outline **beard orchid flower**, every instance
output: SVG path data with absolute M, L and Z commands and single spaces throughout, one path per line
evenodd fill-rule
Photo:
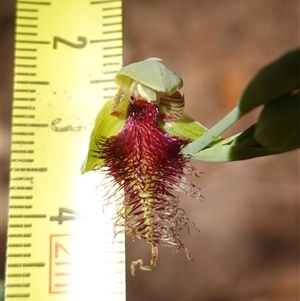
M 192 176 L 201 176 L 199 172 L 189 164 L 189 158 L 181 153 L 182 148 L 206 132 L 206 128 L 183 113 L 184 105 L 184 97 L 179 91 L 183 84 L 181 78 L 164 65 L 156 58 L 152 58 L 123 67 L 116 75 L 115 81 L 119 87 L 116 96 L 105 104 L 98 116 L 91 136 L 88 155 L 83 167 L 83 173 L 92 170 L 104 172 L 106 176 L 105 183 L 110 185 L 107 201 L 114 199 L 117 203 L 117 214 L 115 224 L 116 228 L 122 227 L 127 235 L 143 240 L 151 245 L 152 256 L 149 265 L 144 265 L 142 258 L 132 262 L 131 267 L 131 273 L 135 274 L 135 266 L 139 264 L 142 270 L 150 271 L 155 267 L 158 256 L 158 245 L 174 248 L 178 251 L 184 250 L 190 260 L 189 250 L 181 241 L 179 237 L 179 231 L 184 228 L 188 228 L 188 220 L 183 209 L 179 207 L 180 198 L 175 193 L 184 193 L 198 199 L 202 198 L 200 191 L 187 177 Z

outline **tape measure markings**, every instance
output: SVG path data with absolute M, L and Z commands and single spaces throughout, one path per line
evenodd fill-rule
M 33 177 L 11 177 L 10 180 L 19 181 L 32 181 L 33 179 Z
M 16 43 L 20 43 L 35 44 L 51 44 L 51 42 L 49 41 L 41 41 L 25 40 L 16 40 Z
M 32 226 L 32 224 L 30 223 L 26 223 L 28 224 L 24 223 L 18 224 L 14 223 L 16 224 L 12 223 L 9 223 L 8 227 L 11 228 L 31 228 Z M 7 245 L 10 246 L 10 244 Z
M 20 36 L 37 36 L 37 33 L 27 32 L 17 32 L 16 34 Z
M 30 283 L 19 283 L 21 284 L 17 283 L 19 284 L 8 284 L 7 287 L 29 287 L 30 285 Z
M 113 30 L 111 31 L 104 31 L 101 33 L 106 34 L 110 34 L 123 32 L 120 30 Z
M 123 8 L 120 6 L 116 6 L 118 7 L 106 7 L 102 8 L 103 11 L 114 10 L 119 9 L 120 10 Z
M 123 23 L 121 22 L 116 22 L 114 23 L 104 23 L 103 26 L 109 26 L 120 25 Z M 118 48 L 117 46 L 116 48 Z
M 33 52 L 38 50 L 35 48 L 16 48 L 16 51 L 26 51 L 24 52 L 28 51 Z
M 38 218 L 45 218 L 48 216 L 45 214 L 11 214 L 10 213 L 9 218 L 33 218 L 37 219 Z M 11 208 L 14 209 L 16 208 Z
M 34 85 L 48 85 L 51 83 L 47 81 L 16 81 L 13 83 L 19 84 Z
M 31 195 L 11 195 L 10 198 L 10 200 L 22 200 L 31 199 L 34 197 Z
M 21 16 L 17 16 L 16 19 L 19 20 L 38 20 L 38 18 L 36 17 L 29 17 Z
M 37 108 L 33 106 L 13 106 L 13 109 L 18 110 L 34 110 Z
M 31 273 L 8 273 L 7 276 L 8 277 L 12 278 L 17 277 L 30 277 L 31 275 Z
M 10 189 L 15 190 L 25 190 L 23 189 L 28 190 L 32 190 L 33 188 L 33 186 L 11 186 Z M 19 159 L 23 161 L 24 160 L 27 160 L 25 159 Z M 14 179 L 11 179 L 11 181 L 14 181 Z M 14 159 L 13 162 L 15 161 Z M 34 161 L 29 161 L 32 162 Z M 24 161 L 26 162 L 28 161 Z
M 16 92 L 29 93 L 35 93 L 36 91 L 37 90 L 29 89 L 15 89 L 12 91 Z M 14 96 L 13 100 L 17 99 L 15 97 Z M 17 68 L 17 65 L 16 66 Z
M 11 162 L 20 162 L 25 163 L 25 162 L 29 163 L 33 163 L 34 161 L 34 159 L 20 159 L 16 158 L 18 159 L 12 159 Z M 15 190 L 18 189 L 16 190 L 22 189 L 31 190 L 32 188 L 32 186 L 13 186 L 12 185 L 11 190 Z M 17 150 L 13 152 L 16 153 L 32 153 L 35 151 L 30 151 L 32 152 L 25 150 L 26 151 L 21 150 Z M 11 142 L 14 143 L 14 142 L 15 141 Z
M 33 39 L 37 35 L 38 25 L 34 23 L 40 21 L 36 14 L 40 10 L 28 8 L 32 6 L 49 6 L 52 2 L 18 1 L 17 6 L 18 17 L 16 27 L 20 29 L 16 35 L 14 104 L 19 103 L 13 106 L 13 132 L 11 170 L 10 202 L 8 244 L 7 265 L 7 279 L 15 279 L 15 281 L 7 281 L 6 287 L 11 289 L 6 290 L 6 298 L 34 298 L 36 279 L 36 271 L 32 277 L 31 273 L 23 273 L 23 269 L 43 268 L 47 265 L 47 261 L 37 260 L 45 257 L 37 251 L 37 242 L 35 234 L 39 235 L 39 231 L 35 230 L 37 225 L 35 221 L 48 219 L 48 215 L 42 212 L 35 212 L 34 204 L 36 204 L 34 183 L 38 174 L 44 174 L 49 171 L 47 166 L 34 166 L 35 162 L 34 158 L 39 155 L 35 146 L 35 137 L 42 131 L 50 126 L 50 122 L 35 122 L 37 116 L 33 114 L 37 107 L 27 104 L 37 101 L 36 95 L 42 87 L 48 87 L 51 81 L 45 78 L 40 80 L 39 72 L 32 72 L 33 69 L 37 69 L 38 51 L 42 47 L 53 44 L 53 48 L 60 47 L 58 41 L 74 48 L 81 48 L 93 43 L 108 43 L 107 47 L 103 47 L 104 52 L 121 49 L 120 45 L 113 47 L 108 44 L 122 41 L 120 34 L 123 30 L 114 30 L 113 26 L 118 26 L 123 23 L 117 21 L 113 22 L 114 18 L 122 15 L 115 12 L 122 7 L 105 7 L 104 11 L 115 13 L 110 15 L 105 15 L 106 22 L 104 26 L 108 29 L 112 27 L 112 30 L 105 30 L 102 34 L 110 37 L 106 39 L 91 38 L 89 42 L 85 36 L 83 42 L 78 39 L 79 43 L 73 43 L 61 37 L 53 36 L 51 41 L 43 38 Z M 104 66 L 111 68 L 107 72 L 108 76 L 116 72 L 116 66 L 120 66 L 121 53 L 114 53 L 110 56 L 105 54 Z M 116 255 L 125 253 L 116 249 L 109 261 L 113 265 L 124 264 L 124 260 L 116 261 Z M 119 281 L 112 281 L 117 285 L 113 294 L 125 295 L 124 291 L 118 289 L 119 284 L 124 286 L 124 278 Z M 110 78 L 102 89 L 109 93 L 116 88 Z M 57 287 L 68 287 L 69 283 L 53 283 Z M 78 219 L 74 216 L 63 216 L 64 221 Z M 96 4 L 120 2 L 121 1 L 100 1 Z M 116 248 L 120 243 L 123 247 L 124 242 L 119 241 L 115 243 Z M 65 290 L 60 290 L 53 293 L 68 292 Z M 32 256 L 34 261 L 26 262 Z M 33 223 L 26 223 L 25 220 L 34 221 Z M 108 95 L 102 96 L 105 100 Z M 18 219 L 23 222 L 17 223 Z M 23 177 L 22 173 L 27 173 Z M 15 272 L 11 273 L 13 268 Z
M 22 4 L 37 5 L 51 5 L 51 2 L 43 2 L 27 1 L 18 1 L 18 4 Z
M 33 69 L 31 68 L 36 68 L 36 65 L 25 65 L 27 64 L 23 65 L 18 64 L 15 66 L 17 70 L 18 66 L 20 68 L 28 68 Z M 24 92 L 22 93 L 28 92 L 29 94 L 29 91 L 24 90 L 20 89 L 13 91 L 16 92 Z M 23 99 L 13 98 L 13 100 L 25 100 Z M 30 92 L 34 92 L 32 91 L 36 92 L 33 90 L 32 90 Z M 15 75 L 18 75 L 16 72 Z
M 35 60 L 38 58 L 35 56 L 16 56 L 16 59 L 31 60 Z M 23 74 L 18 74 L 21 75 Z
M 6 255 L 9 257 L 31 257 L 31 253 L 10 253 Z
M 118 49 L 122 49 L 122 46 L 117 47 L 111 46 L 107 46 L 109 47 L 104 47 L 101 49 L 105 50 Z
M 45 262 L 32 262 L 26 263 L 22 262 L 20 263 L 16 263 L 8 264 L 8 267 L 43 267 L 45 266 Z
M 92 5 L 103 4 L 107 3 L 120 2 L 119 0 L 107 0 L 103 1 L 91 1 L 90 4 Z
M 122 38 L 114 38 L 112 39 L 106 39 L 94 40 L 90 40 L 90 43 L 100 43 L 109 42 L 122 41 Z M 119 64 L 118 62 L 117 64 Z
M 19 12 L 38 12 L 38 10 L 36 9 L 25 9 L 17 8 L 16 10 Z
M 31 209 L 32 207 L 32 205 L 10 205 L 9 208 L 14 209 Z M 19 186 L 18 189 L 20 189 Z M 23 188 L 22 186 L 21 188 Z M 32 190 L 32 187 L 31 188 Z
M 31 253 L 9 253 L 8 252 L 7 257 L 16 257 L 14 258 L 19 257 L 31 257 Z
M 24 293 L 20 294 L 8 294 L 7 293 L 6 298 L 27 298 L 31 296 L 29 295 L 31 294 L 27 293 L 22 294 Z
M 16 118 L 30 118 L 28 119 L 33 118 L 37 117 L 34 115 L 24 115 L 26 114 L 18 115 L 15 114 L 11 117 Z
M 117 14 L 113 15 L 103 15 L 102 18 L 104 19 L 108 19 L 115 18 L 115 17 L 119 18 L 123 15 L 121 14 Z M 123 22 L 120 22 L 116 23 L 116 25 L 121 25 L 122 23 Z M 103 23 L 103 26 L 105 26 L 105 24 L 107 25 L 108 24 L 112 25 L 110 24 L 112 23 L 107 23 Z M 117 31 L 120 32 L 120 31 L 121 30 Z
M 37 25 L 27 24 L 16 24 L 16 27 L 29 28 L 37 28 Z

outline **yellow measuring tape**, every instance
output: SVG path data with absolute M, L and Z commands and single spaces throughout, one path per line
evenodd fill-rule
M 113 225 L 114 207 L 106 206 L 103 214 L 103 204 L 96 188 L 102 177 L 96 173 L 80 174 L 80 167 L 85 158 L 92 125 L 97 113 L 106 100 L 114 96 L 116 89 L 113 79 L 122 62 L 122 0 L 105 0 L 101 1 L 83 0 L 18 0 L 17 5 L 15 55 L 15 66 L 10 186 L 10 193 L 5 297 L 7 301 L 22 300 L 42 301 L 125 300 L 125 250 L 124 235 L 113 236 Z

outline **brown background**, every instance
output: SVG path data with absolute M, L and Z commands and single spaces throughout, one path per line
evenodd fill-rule
M 182 196 L 182 204 L 187 214 L 197 225 L 201 232 L 191 231 L 191 235 L 182 232 L 182 239 L 187 245 L 195 261 L 188 261 L 183 253 L 173 254 L 171 249 L 161 248 L 157 267 L 150 273 L 138 271 L 135 277 L 127 275 L 127 299 L 131 301 L 146 300 L 225 301 L 229 300 L 254 301 L 299 301 L 299 151 L 294 151 L 285 154 L 241 162 L 212 164 L 198 162 L 193 165 L 205 173 L 198 182 L 206 199 L 201 202 Z M 259 68 L 285 51 L 298 46 L 299 0 L 176 0 L 126 0 L 124 4 L 124 63 L 126 64 L 153 56 L 159 57 L 173 70 L 183 78 L 187 113 L 209 127 L 213 125 L 232 108 L 242 90 Z M 12 89 L 14 13 L 14 0 L 0 0 L 0 29 L 1 79 L 0 83 L 1 137 L 1 248 L 2 272 L 5 246 L 10 136 L 10 124 Z M 128 239 L 127 244 L 127 257 L 128 263 L 137 258 L 149 259 L 149 246 L 138 241 L 133 243 Z M 254 112 L 227 134 L 232 134 L 254 121 L 258 112 Z

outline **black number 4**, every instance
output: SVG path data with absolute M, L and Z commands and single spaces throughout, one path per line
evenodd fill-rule
M 62 207 L 60 207 L 58 216 L 50 216 L 50 221 L 58 221 L 58 222 L 60 225 L 64 223 L 62 222 L 68 221 L 82 219 L 83 217 L 81 214 L 74 210 Z M 67 215 L 64 215 L 65 214 Z

